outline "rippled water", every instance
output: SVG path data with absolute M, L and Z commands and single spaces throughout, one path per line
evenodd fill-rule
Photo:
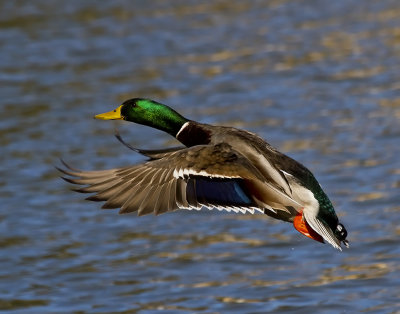
M 400 311 L 400 226 L 400 6 L 398 0 L 283 1 L 104 1 L 31 1 L 16 0 L 0 2 L 0 129 L 1 159 L 0 194 L 2 205 L 0 215 L 0 310 L 16 313 L 152 313 L 160 309 L 165 313 L 264 313 L 270 311 L 292 313 L 339 313 L 344 312 L 395 313 Z M 92 115 L 112 109 L 125 99 L 138 96 L 152 98 L 170 105 L 187 117 L 203 122 L 235 126 L 257 132 L 275 146 L 307 165 L 315 174 L 335 204 L 336 210 L 349 231 L 350 249 L 340 252 L 303 237 L 290 225 L 261 216 L 183 211 L 157 216 L 118 215 L 116 211 L 99 211 L 99 204 L 82 201 L 81 195 L 70 192 L 53 167 L 60 156 L 82 169 L 102 169 L 130 164 L 144 160 L 119 144 L 112 136 L 116 125 L 129 143 L 140 147 L 157 148 L 177 144 L 174 140 L 160 132 L 132 124 L 93 120 Z

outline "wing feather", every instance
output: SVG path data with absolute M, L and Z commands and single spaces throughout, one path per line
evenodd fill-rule
M 305 219 L 309 225 L 310 225 L 313 230 L 323 237 L 323 239 L 337 249 L 342 250 L 340 244 L 340 242 L 333 233 L 331 229 L 321 221 L 314 215 L 308 211 L 304 210 L 303 214 Z
M 106 170 L 94 171 L 81 171 L 70 167 L 66 164 L 67 169 L 59 169 L 62 173 L 68 176 L 67 181 L 76 184 L 86 186 L 77 190 L 84 193 L 97 193 L 87 199 L 95 201 L 105 201 L 103 208 L 120 208 L 120 213 L 126 213 L 136 211 L 141 215 L 152 213 L 159 214 L 180 208 L 199 209 L 203 206 L 243 213 L 258 211 L 263 212 L 265 208 L 286 211 L 286 206 L 298 207 L 302 206 L 286 193 L 278 189 L 261 174 L 249 160 L 236 151 L 229 145 L 224 143 L 215 145 L 201 145 L 188 148 L 162 152 L 158 159 L 154 159 L 138 165 Z

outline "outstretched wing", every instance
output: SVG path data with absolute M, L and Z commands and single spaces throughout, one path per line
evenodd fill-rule
M 286 211 L 286 206 L 297 207 L 301 206 L 287 195 L 264 180 L 264 178 L 252 164 L 238 152 L 232 149 L 230 145 L 224 143 L 213 146 L 209 145 L 201 145 L 170 152 L 164 153 L 163 157 L 134 166 L 100 171 L 81 171 L 70 168 L 66 165 L 68 169 L 58 169 L 72 178 L 63 178 L 68 182 L 85 186 L 75 191 L 86 193 L 96 193 L 87 199 L 95 201 L 106 201 L 102 208 L 121 208 L 119 213 L 126 213 L 137 211 L 140 216 L 151 213 L 159 214 L 180 208 L 199 209 L 203 206 L 210 208 L 224 209 L 239 212 L 253 212 L 257 210 L 263 213 L 265 208 Z

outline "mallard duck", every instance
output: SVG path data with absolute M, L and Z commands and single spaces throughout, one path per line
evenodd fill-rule
M 144 150 L 131 147 L 118 136 L 119 140 L 137 152 L 149 158 L 147 162 L 136 165 L 100 171 L 81 171 L 73 168 L 64 163 L 65 168 L 59 170 L 70 177 L 63 177 L 68 182 L 85 186 L 74 190 L 84 193 L 96 193 L 86 199 L 93 201 L 105 201 L 103 208 L 109 209 L 120 208 L 119 213 L 137 212 L 139 216 L 153 213 L 157 215 L 179 209 L 200 209 L 204 207 L 243 213 L 252 213 L 259 212 L 280 220 L 293 223 L 295 228 L 304 235 L 317 241 L 330 243 L 334 247 L 341 250 L 341 242 L 348 248 L 347 231 L 339 221 L 331 202 L 312 173 L 300 163 L 278 151 L 256 134 L 237 128 L 204 124 L 186 118 L 167 106 L 149 99 L 135 98 L 126 101 L 115 110 L 94 116 L 98 119 L 109 120 L 125 120 L 159 129 L 173 136 L 185 146 L 158 150 Z

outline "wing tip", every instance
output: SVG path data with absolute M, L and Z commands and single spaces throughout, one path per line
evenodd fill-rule
M 341 242 L 336 237 L 332 231 L 324 222 L 320 220 L 316 217 L 307 213 L 307 212 L 303 211 L 304 217 L 307 222 L 311 228 L 323 238 L 324 242 L 326 242 L 330 244 L 336 249 L 342 251 Z M 345 242 L 343 242 L 346 247 L 348 247 L 348 243 L 347 240 L 345 244 Z

